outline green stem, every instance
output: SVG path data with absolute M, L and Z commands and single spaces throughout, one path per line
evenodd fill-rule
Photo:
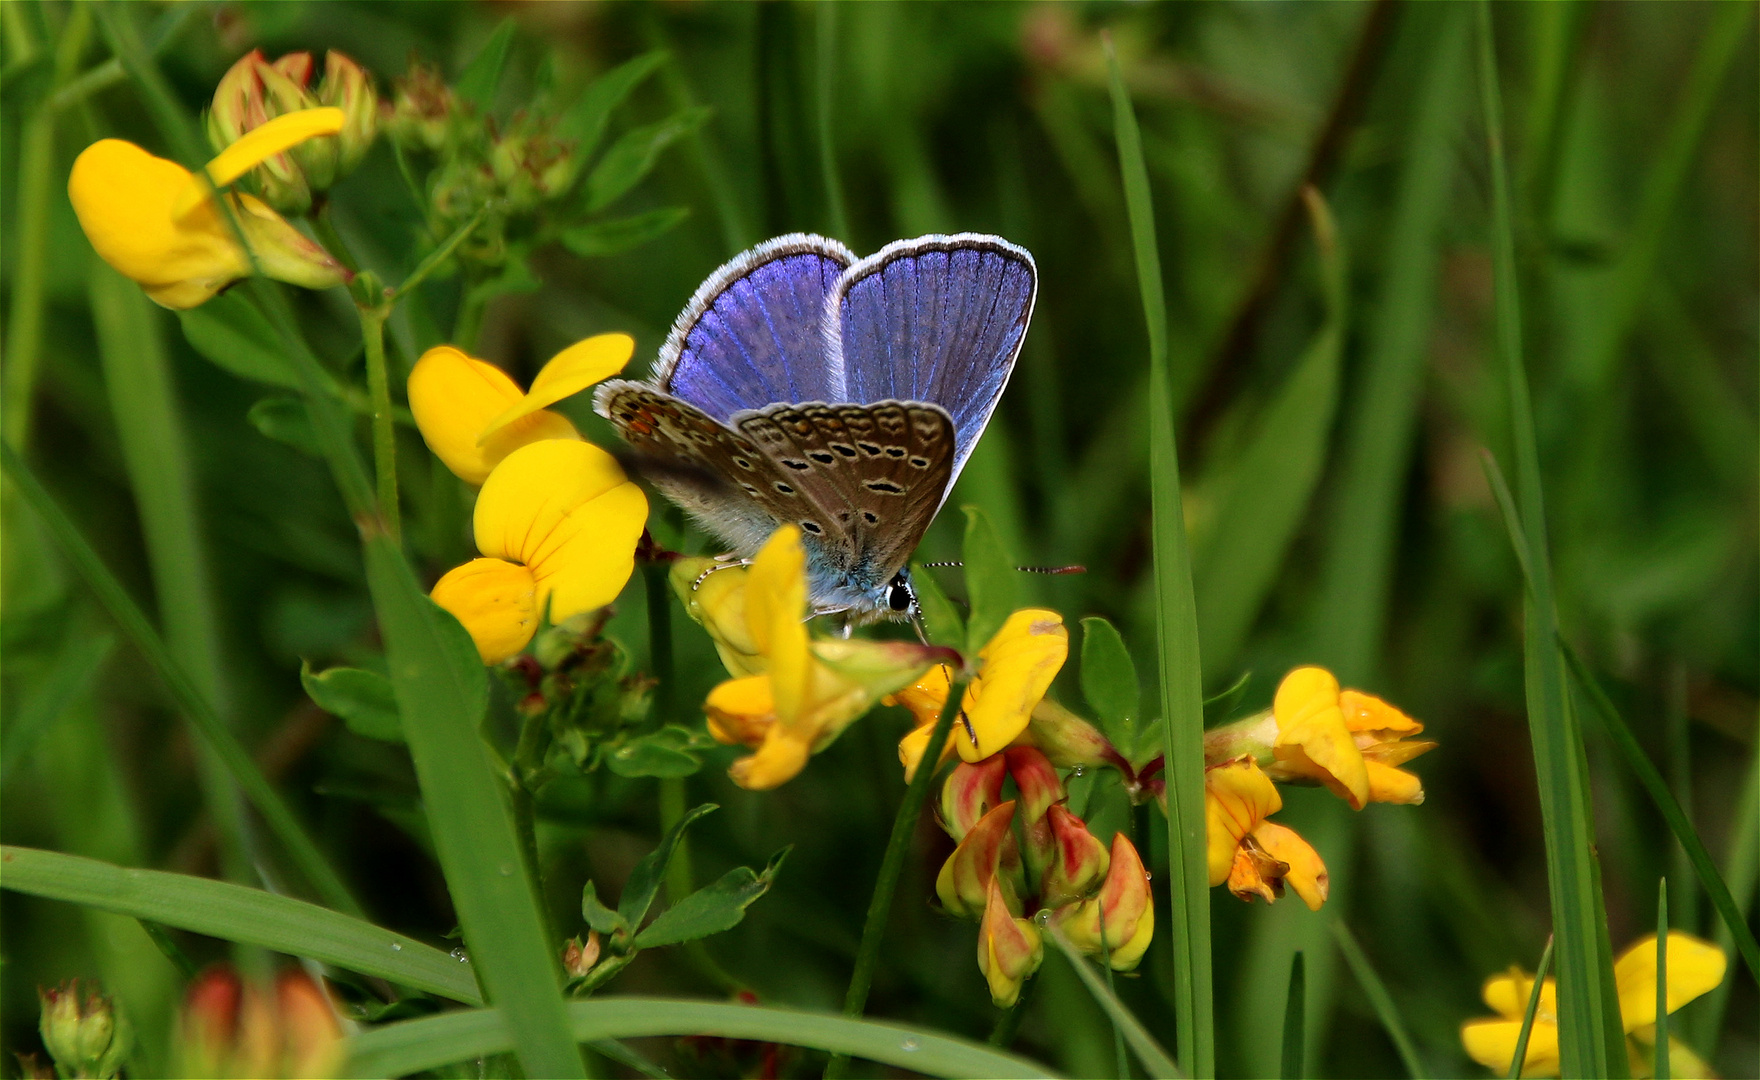
M 443 263 L 484 219 L 488 210 L 481 209 L 424 258 L 403 282 L 387 293 L 392 302 L 407 294 Z
M 669 567 L 662 562 L 650 562 L 643 566 L 649 638 L 650 673 L 657 682 L 654 707 L 657 718 L 664 724 L 679 719 L 676 713 L 676 696 L 671 627 Z M 678 812 L 681 817 L 684 809 L 681 804 Z
M 1032 988 L 1037 985 L 1037 979 L 1029 978 L 1022 986 L 1016 1002 L 999 1017 L 986 1043 L 999 1049 L 1005 1049 L 1013 1043 L 1023 1020 Z
M 1537 1014 L 1538 1007 L 1552 959 L 1554 939 L 1549 935 L 1536 970 L 1508 1073 L 1508 1080 L 1520 1080 L 1533 1027 Z
M 327 197 L 320 195 L 314 200 L 313 208 L 307 219 L 311 224 L 322 246 L 326 249 L 352 273 L 359 273 L 360 265 L 346 241 L 336 229 L 329 213 L 329 203 Z
M 384 344 L 384 326 L 390 312 L 389 305 L 380 304 L 372 307 L 357 306 L 365 350 L 369 396 L 372 413 L 373 446 L 378 505 L 388 534 L 394 542 L 400 543 L 400 516 L 396 470 L 395 425 Z
M 1657 902 L 1654 1049 L 1652 1076 L 1659 1080 L 1666 1080 L 1670 1077 L 1667 954 L 1669 923 L 1668 908 L 1667 877 L 1658 879 L 1658 898 Z
M 535 812 L 535 793 L 550 740 L 546 714 L 540 710 L 524 717 L 513 758 L 507 769 L 512 809 L 523 852 L 539 897 L 539 907 L 548 941 L 560 942 L 560 936 L 546 902 L 542 866 L 536 835 Z
M 963 703 L 965 680 L 961 674 L 949 686 L 947 699 L 896 815 L 867 913 L 862 937 L 843 1008 L 845 1017 L 860 1017 L 864 1011 L 896 889 L 919 817 L 954 723 Z M 832 1054 L 824 1075 L 829 1080 L 846 1075 L 849 1058 L 841 1054 Z
M 488 297 L 480 291 L 476 282 L 467 281 L 463 289 L 459 312 L 451 334 L 452 344 L 467 353 L 472 350 L 481 327 Z

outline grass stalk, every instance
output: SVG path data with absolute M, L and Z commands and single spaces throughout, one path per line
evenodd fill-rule
M 382 303 L 371 306 L 356 305 L 363 339 L 371 414 L 372 441 L 378 508 L 387 533 L 396 544 L 401 542 L 400 513 L 396 467 L 395 419 L 393 413 L 384 340 L 385 324 L 390 314 L 390 304 Z
M 1554 937 L 1549 935 L 1536 969 L 1508 1073 L 1508 1080 L 1520 1080 L 1545 981 L 1551 965 L 1554 946 Z
M 1653 1070 L 1652 1075 L 1658 1080 L 1667 1080 L 1671 1076 L 1669 1057 L 1669 1021 L 1667 967 L 1667 951 L 1669 922 L 1667 877 L 1660 877 L 1658 881 L 1656 928 L 1655 1031 Z
M 1180 1065 L 1188 1076 L 1209 1077 L 1215 1071 L 1208 878 L 1205 857 L 1202 683 L 1196 613 L 1183 512 L 1168 355 L 1167 314 L 1149 182 L 1136 119 L 1110 38 L 1106 42 L 1116 138 L 1147 328 L 1150 374 L 1149 410 L 1155 593 L 1160 645 L 1160 676 L 1167 786 L 1167 819 L 1173 942 L 1176 1033 Z
M 1334 919 L 1332 926 L 1340 951 L 1393 1044 L 1409 1076 L 1416 1080 L 1423 1080 L 1425 1073 L 1417 1051 L 1395 1002 L 1354 935 L 1341 919 Z
M 897 812 L 867 912 L 863 933 L 842 1010 L 844 1017 L 861 1017 L 865 1008 L 896 889 L 919 818 L 955 720 L 963 704 L 965 679 L 957 675 L 949 687 L 948 697 Z M 832 1054 L 824 1074 L 827 1080 L 847 1075 L 849 1058 L 843 1054 Z
M 1479 3 L 1479 68 L 1481 101 L 1488 144 L 1493 198 L 1492 240 L 1496 350 L 1504 370 L 1517 468 L 1516 503 L 1526 538 L 1529 594 L 1525 599 L 1525 665 L 1528 709 L 1541 807 L 1559 971 L 1560 1054 L 1564 1074 L 1596 1077 L 1624 1074 L 1626 1062 L 1593 844 L 1588 771 L 1580 728 L 1568 698 L 1558 634 L 1536 434 L 1523 357 L 1520 296 L 1517 284 L 1512 205 L 1504 145 L 1501 100 L 1490 3 Z
M 1282 1030 L 1280 1075 L 1283 1080 L 1298 1080 L 1305 1075 L 1305 1056 L 1306 1038 L 1305 1027 L 1306 1005 L 1304 952 L 1298 949 L 1292 956 Z

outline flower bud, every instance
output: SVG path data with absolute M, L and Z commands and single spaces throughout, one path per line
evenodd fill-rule
M 1051 762 L 1039 751 L 1031 747 L 1012 747 L 1004 753 L 1009 773 L 1017 785 L 1021 812 L 1026 822 L 1037 822 L 1053 804 L 1066 798 L 1062 782 Z
M 1053 845 L 1053 856 L 1041 877 L 1040 902 L 1047 907 L 1056 907 L 1087 895 L 1106 877 L 1110 864 L 1110 858 L 1106 848 L 1088 829 L 1084 821 L 1058 803 L 1050 807 L 1046 818 Z
M 336 1076 L 345 1056 L 341 1028 L 321 988 L 302 969 L 289 969 L 278 976 L 272 997 L 245 982 L 229 967 L 215 967 L 199 975 L 188 990 L 183 1012 L 177 1064 L 181 1075 L 217 1078 L 276 1077 L 322 1078 Z
M 1043 943 L 1039 930 L 1031 921 L 1014 915 L 998 882 L 993 878 L 986 889 L 982 923 L 978 937 L 978 964 L 989 986 L 993 1003 L 1000 1008 L 1012 1007 L 1018 999 L 1022 984 L 1037 971 L 1043 958 Z
M 39 1029 L 44 1045 L 64 1076 L 107 1078 L 117 1075 L 132 1046 L 131 1031 L 115 1010 L 109 998 L 93 989 L 81 997 L 78 980 L 71 980 L 57 989 L 39 989 L 40 1013 Z
M 938 895 L 948 912 L 961 918 L 978 918 L 986 905 L 986 892 L 998 874 L 1018 868 L 1019 856 L 1011 827 L 1017 803 L 1011 801 L 1002 803 L 984 815 L 971 829 L 946 861 L 938 875 L 936 886 Z
M 387 137 L 404 149 L 445 155 L 462 137 L 461 123 L 469 109 L 449 88 L 435 68 L 415 64 L 404 78 L 397 80 L 385 123 Z
M 578 936 L 571 939 L 566 943 L 563 958 L 563 966 L 569 978 L 576 979 L 586 977 L 597 963 L 601 954 L 602 941 L 598 931 L 590 929 L 584 944 Z
M 1116 970 L 1132 970 L 1140 961 L 1153 935 L 1153 907 L 1148 875 L 1133 844 L 1121 831 L 1113 837 L 1109 869 L 1098 896 L 1074 906 L 1067 906 L 1058 913 L 1059 926 L 1077 948 L 1092 956 L 1103 956 L 1110 950 L 1111 966 Z
M 325 74 L 319 86 L 317 96 L 320 104 L 342 108 L 348 120 L 337 138 L 336 178 L 340 178 L 349 174 L 359 165 L 377 135 L 379 115 L 379 99 L 370 74 L 351 58 L 335 49 L 326 53 Z
M 1001 793 L 1006 773 L 1005 759 L 1000 755 L 994 755 L 974 765 L 962 762 L 950 773 L 942 788 L 940 809 L 943 826 L 956 841 L 963 839 L 982 817 L 1001 802 Z
M 1130 776 L 1131 771 L 1122 756 L 1093 724 L 1053 701 L 1044 698 L 1035 707 L 1021 741 L 1040 750 L 1052 764 L 1059 768 L 1110 765 Z

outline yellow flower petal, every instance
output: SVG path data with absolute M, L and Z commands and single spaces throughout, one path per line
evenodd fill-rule
M 1339 705 L 1339 686 L 1331 673 L 1319 667 L 1301 667 L 1290 672 L 1281 683 L 1275 697 L 1273 710 L 1279 730 L 1273 751 L 1278 761 L 1294 773 L 1319 781 L 1359 810 L 1369 801 L 1369 783 L 1362 753 L 1356 746 Z
M 779 724 L 770 729 L 756 753 L 734 762 L 729 771 L 731 778 L 739 785 L 749 790 L 768 790 L 776 787 L 797 775 L 805 766 L 812 751 L 806 743 L 793 736 L 786 728 Z
M 1727 969 L 1727 957 L 1716 945 L 1680 931 L 1670 931 L 1667 945 L 1667 1008 L 1670 1013 L 1721 984 Z M 1650 933 L 1625 950 L 1615 962 L 1614 969 L 1623 1025 L 1627 1032 L 1654 1024 L 1656 1020 L 1656 935 Z
M 1421 782 L 1416 775 L 1367 758 L 1364 765 L 1368 782 L 1368 801 L 1414 805 L 1424 802 L 1425 794 Z
M 1462 1024 L 1461 1036 L 1464 1049 L 1473 1060 L 1501 1075 L 1506 1074 L 1513 1058 L 1521 1027 L 1521 1020 L 1481 1019 Z M 1523 1077 L 1549 1077 L 1559 1075 L 1558 1029 L 1555 1023 L 1542 1023 L 1537 1020 L 1531 1029 L 1522 1072 Z
M 805 622 L 807 593 L 805 561 L 798 528 L 790 525 L 779 528 L 758 552 L 748 571 L 745 601 L 749 634 L 759 652 L 765 656 L 776 700 L 778 716 L 786 723 L 799 717 L 807 699 L 812 661 Z
M 450 345 L 427 350 L 412 370 L 407 386 L 410 409 L 427 445 L 453 473 L 472 485 L 482 485 L 499 461 L 521 446 L 548 439 L 580 439 L 577 431 L 567 418 L 549 411 L 536 412 L 498 430 L 495 437 L 480 445 L 477 437 L 497 414 L 522 397 L 516 383 L 497 367 L 468 356 Z
M 1424 729 L 1424 725 L 1378 697 L 1354 690 L 1345 689 L 1338 692 L 1339 705 L 1348 729 L 1354 732 L 1372 732 L 1381 736 L 1375 741 L 1388 741 L 1408 735 L 1420 734 Z
M 1482 988 L 1482 998 L 1488 1006 L 1505 1018 L 1521 1019 L 1524 1015 L 1533 985 L 1533 975 L 1513 966 L 1507 973 L 1488 978 Z M 1536 1015 L 1538 1019 L 1553 1023 L 1556 1019 L 1556 979 L 1548 978 L 1542 986 Z
M 474 531 L 480 553 L 526 564 L 537 584 L 539 609 L 556 622 L 601 607 L 615 599 L 633 572 L 635 546 L 645 526 L 648 505 L 642 491 L 627 479 L 613 457 L 590 443 L 573 440 L 544 440 L 514 450 L 494 469 L 480 492 L 474 514 Z
M 933 733 L 934 723 L 929 723 L 917 727 L 900 739 L 898 746 L 898 756 L 903 767 L 906 784 L 912 780 L 921 760 L 927 749 L 928 742 Z M 951 736 L 944 746 L 940 759 L 936 764 L 937 769 L 956 753 L 956 741 Z
M 775 721 L 775 706 L 768 678 L 761 674 L 724 681 L 714 688 L 704 702 L 710 733 L 723 744 L 741 744 L 757 748 Z
M 291 112 L 275 118 L 249 131 L 208 163 L 205 169 L 208 182 L 192 175 L 178 193 L 171 213 L 176 219 L 185 217 L 209 198 L 209 185 L 220 187 L 232 182 L 265 160 L 313 137 L 338 134 L 346 124 L 346 114 L 338 107 L 320 107 Z
M 1329 894 L 1329 874 L 1317 851 L 1293 830 L 1276 823 L 1264 821 L 1253 830 L 1252 835 L 1266 854 L 1289 867 L 1283 879 L 1312 911 L 1319 911 Z
M 1004 748 L 1026 729 L 1033 711 L 1053 682 L 1068 654 L 1068 632 L 1059 613 L 1045 609 L 1023 609 L 1014 613 L 979 653 L 980 670 L 967 689 L 962 707 L 971 733 L 956 727 L 953 739 L 963 760 L 974 763 Z
M 490 421 L 478 437 L 478 444 L 486 442 L 504 426 L 587 388 L 622 371 L 633 353 L 634 341 L 627 333 L 609 333 L 588 338 L 569 347 L 551 359 L 537 375 L 526 395 Z
M 496 664 L 521 651 L 530 640 L 537 626 L 537 586 L 528 568 L 496 558 L 479 558 L 451 570 L 438 581 L 430 597 L 459 620 L 469 632 L 485 664 Z
M 1281 808 L 1281 799 L 1272 783 L 1249 755 L 1206 769 L 1205 777 L 1206 791 L 1207 864 L 1210 886 L 1217 886 L 1227 880 L 1234 863 L 1235 851 L 1243 837 L 1254 830 L 1268 816 Z
M 682 558 L 674 562 L 669 576 L 674 592 L 684 604 L 688 615 L 708 632 L 729 675 L 736 678 L 761 673 L 767 665 L 749 632 L 745 602 L 748 570 L 742 566 L 727 566 L 709 558 Z

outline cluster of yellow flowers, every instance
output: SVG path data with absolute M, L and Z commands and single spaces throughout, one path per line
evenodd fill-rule
M 646 525 L 647 499 L 609 453 L 582 439 L 570 420 L 547 407 L 621 371 L 634 352 L 630 336 L 614 333 L 586 338 L 552 357 L 524 394 L 502 370 L 447 345 L 431 349 L 416 362 L 408 381 L 409 406 L 426 444 L 448 468 L 467 483 L 480 486 L 473 514 L 474 537 L 481 556 L 446 573 L 433 588 L 433 599 L 465 625 L 486 664 L 496 664 L 522 651 L 545 618 L 556 623 L 611 603 L 633 573 L 635 547 Z

